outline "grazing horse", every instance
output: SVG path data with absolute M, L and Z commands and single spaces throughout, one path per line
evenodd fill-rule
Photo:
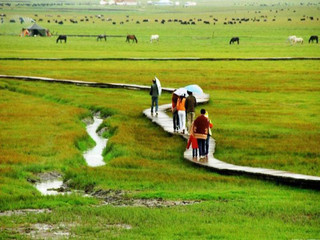
M 295 38 L 293 42 L 294 44 L 298 43 L 303 44 L 303 38 Z
M 293 44 L 296 38 L 297 38 L 294 34 L 293 36 L 289 36 L 287 40 L 290 44 Z
M 238 45 L 239 43 L 239 37 L 232 37 L 229 43 L 230 44 L 234 44 L 232 43 L 237 42 Z
M 134 43 L 134 40 L 137 44 L 138 41 L 135 35 L 127 35 L 126 40 L 126 42 L 130 42 L 131 39 Z
M 67 36 L 65 35 L 59 35 L 56 41 L 56 43 L 58 43 L 59 39 L 61 44 L 63 39 L 66 44 L 67 40 Z
M 315 40 L 317 44 L 318 42 L 318 36 L 314 35 L 309 38 L 309 43 L 312 42 L 312 44 Z
M 97 37 L 97 41 L 100 40 L 100 42 L 103 38 L 106 42 L 107 38 L 106 35 L 98 35 Z
M 157 41 L 158 43 L 159 39 L 159 35 L 151 35 L 150 41 L 151 43 L 155 41 Z

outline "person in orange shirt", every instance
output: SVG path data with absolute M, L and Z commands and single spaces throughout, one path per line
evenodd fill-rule
M 179 126 L 182 134 L 185 134 L 186 120 L 186 112 L 185 105 L 186 99 L 184 95 L 183 95 L 181 96 L 180 96 L 177 102 L 177 108 L 179 119 Z

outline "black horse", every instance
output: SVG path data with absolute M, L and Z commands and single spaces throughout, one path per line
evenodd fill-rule
M 59 39 L 61 44 L 63 39 L 66 44 L 67 40 L 67 36 L 65 35 L 59 35 L 56 41 L 56 43 L 58 43 Z
M 126 40 L 126 42 L 130 42 L 131 39 L 134 43 L 134 40 L 137 44 L 138 41 L 135 35 L 127 35 Z
M 309 38 L 309 43 L 312 42 L 312 44 L 315 40 L 317 44 L 318 42 L 318 36 L 314 35 Z
M 229 43 L 229 44 L 233 44 L 233 43 L 237 42 L 238 45 L 239 43 L 239 37 L 232 37 Z
M 98 35 L 97 37 L 97 41 L 100 40 L 100 42 L 103 38 L 106 42 L 107 40 L 107 39 L 106 35 Z

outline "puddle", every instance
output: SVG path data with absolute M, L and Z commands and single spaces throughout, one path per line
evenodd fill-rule
M 49 181 L 37 183 L 35 186 L 39 192 L 41 192 L 42 195 L 56 195 L 60 193 L 60 194 L 65 192 L 59 189 L 61 189 L 62 188 L 63 182 L 62 180 L 49 180 Z
M 4 212 L 0 212 L 0 216 L 4 216 L 21 215 L 34 214 L 47 213 L 51 213 L 51 210 L 49 209 L 23 209 L 19 210 L 9 210 Z
M 56 224 L 36 223 L 34 224 L 30 224 L 16 228 L 10 228 L 4 229 L 8 232 L 18 233 L 26 236 L 32 239 L 68 239 L 72 236 L 70 232 L 73 227 L 77 225 L 73 224 L 66 224 L 62 223 Z
M 40 179 L 38 180 L 27 180 L 33 183 L 38 191 L 43 195 L 55 195 L 60 194 L 71 193 L 72 192 L 68 191 L 68 187 L 64 184 L 62 180 L 62 175 L 59 173 L 54 171 L 52 172 L 47 172 L 39 174 L 36 176 Z
M 106 146 L 107 142 L 107 139 L 103 138 L 96 133 L 96 131 L 100 125 L 103 121 L 104 120 L 99 118 L 95 116 L 94 117 L 94 122 L 86 127 L 86 129 L 91 138 L 96 142 L 96 146 L 93 148 L 85 152 L 83 155 L 89 167 L 96 167 L 100 166 L 105 165 L 102 154 L 103 150 Z
M 197 204 L 202 202 L 198 200 L 175 200 L 177 201 L 171 200 L 166 200 L 161 198 L 151 199 L 143 199 L 129 198 L 126 196 L 129 192 L 121 190 L 114 190 L 110 189 L 108 190 L 96 190 L 98 191 L 92 193 L 92 196 L 103 200 L 102 204 L 99 206 L 110 205 L 116 206 L 119 207 L 146 207 L 151 208 L 168 207 L 183 206 Z

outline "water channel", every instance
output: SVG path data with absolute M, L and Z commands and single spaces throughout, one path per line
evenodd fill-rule
M 84 158 L 89 166 L 92 167 L 97 167 L 105 165 L 102 154 L 103 150 L 106 146 L 108 140 L 98 135 L 96 131 L 100 125 L 103 121 L 104 120 L 95 116 L 94 115 L 93 120 L 94 120 L 92 124 L 87 125 L 86 130 L 90 137 L 95 141 L 96 145 L 91 149 L 83 153 Z M 36 189 L 43 195 L 52 195 L 63 194 L 67 192 L 60 192 L 59 190 L 63 186 L 63 182 L 60 176 L 59 178 L 55 179 L 51 179 L 47 181 L 40 182 L 35 185 Z

